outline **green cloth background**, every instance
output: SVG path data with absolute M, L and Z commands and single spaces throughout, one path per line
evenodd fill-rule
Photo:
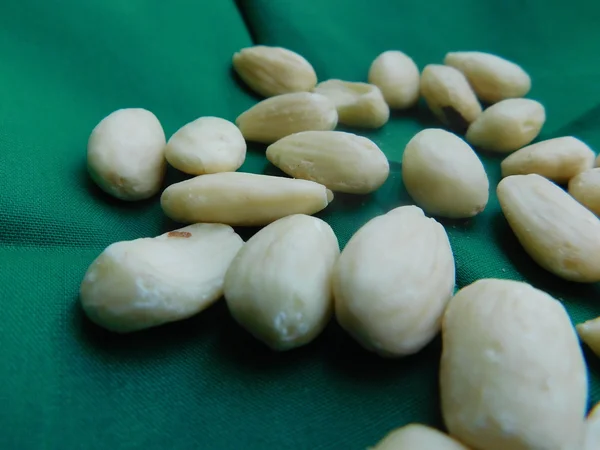
M 437 384 L 440 339 L 415 356 L 392 362 L 363 352 L 334 322 L 311 346 L 283 354 L 271 354 L 231 320 L 222 301 L 194 319 L 127 336 L 114 336 L 86 322 L 77 303 L 78 286 L 86 269 L 103 248 L 115 241 L 155 235 L 178 227 L 163 216 L 157 199 L 131 204 L 110 199 L 91 183 L 85 171 L 86 145 L 90 131 L 105 115 L 121 107 L 143 107 L 155 112 L 169 136 L 185 123 L 207 114 L 233 120 L 257 100 L 231 76 L 230 61 L 234 52 L 253 43 L 280 45 L 298 51 L 313 63 L 320 77 L 365 81 L 370 62 L 383 50 L 400 49 L 412 56 L 419 66 L 441 62 L 446 51 L 470 49 L 495 52 L 523 65 L 533 78 L 530 96 L 546 104 L 548 119 L 539 139 L 573 134 L 600 150 L 600 63 L 598 59 L 600 3 L 589 0 L 432 0 L 245 0 L 172 0 L 2 0 L 0 8 L 0 449 L 362 449 L 377 442 L 390 429 L 414 421 L 440 426 Z M 491 181 L 492 196 L 485 212 L 469 221 L 444 221 L 456 256 L 458 288 L 484 276 L 525 280 L 563 300 L 575 323 L 600 315 L 599 286 L 567 284 L 536 266 L 520 247 L 501 214 L 494 191 L 499 178 L 499 157 L 481 155 Z M 422 105 L 417 112 L 395 113 L 383 129 L 365 134 L 379 144 L 391 162 L 391 175 L 385 185 L 373 196 L 339 196 L 320 216 L 333 225 L 342 246 L 365 221 L 394 207 L 411 203 L 399 175 L 404 144 L 421 128 L 438 125 Z M 277 173 L 264 160 L 264 147 L 251 146 L 243 171 Z M 590 370 L 590 402 L 600 401 L 600 362 L 586 349 Z M 168 183 L 184 177 L 170 169 Z

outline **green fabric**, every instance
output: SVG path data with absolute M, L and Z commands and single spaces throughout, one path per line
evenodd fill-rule
M 182 125 L 204 114 L 233 119 L 256 101 L 231 75 L 230 58 L 235 51 L 254 42 L 281 45 L 300 52 L 313 63 L 321 79 L 364 80 L 371 60 L 381 51 L 397 48 L 413 56 L 419 66 L 441 61 L 446 51 L 470 49 L 496 52 L 523 65 L 533 77 L 531 96 L 547 105 L 548 120 L 540 139 L 572 134 L 600 149 L 600 66 L 598 58 L 600 3 L 582 0 L 481 1 L 315 0 L 184 1 L 134 0 L 5 0 L 0 3 L 0 293 L 3 316 L 0 332 L 0 443 L 1 449 L 361 449 L 376 442 L 391 428 L 415 421 L 441 426 L 437 388 L 439 338 L 417 355 L 393 362 L 362 352 L 334 322 L 313 345 L 284 354 L 272 354 L 234 324 L 222 302 L 194 319 L 127 336 L 114 336 L 87 323 L 77 303 L 78 286 L 88 265 L 104 247 L 115 241 L 155 235 L 177 226 L 162 215 L 157 199 L 131 204 L 110 199 L 91 183 L 85 171 L 85 148 L 89 132 L 103 116 L 120 107 L 144 107 L 158 115 L 168 136 Z M 470 221 L 444 221 L 456 256 L 458 288 L 484 276 L 526 280 L 563 300 L 574 322 L 599 316 L 598 285 L 575 285 L 560 280 L 536 266 L 519 245 L 504 220 L 494 193 L 485 212 Z M 396 113 L 383 129 L 365 134 L 376 141 L 390 158 L 392 173 L 385 185 L 373 196 L 339 196 L 320 216 L 330 222 L 343 245 L 366 220 L 411 200 L 401 185 L 400 164 L 404 145 L 421 128 L 438 125 L 422 106 L 420 112 Z M 263 156 L 264 147 L 252 145 L 242 171 L 275 173 Z M 600 401 L 600 362 L 586 349 L 591 381 L 591 402 Z M 499 179 L 499 157 L 482 156 L 493 190 Z M 184 178 L 170 169 L 168 183 Z

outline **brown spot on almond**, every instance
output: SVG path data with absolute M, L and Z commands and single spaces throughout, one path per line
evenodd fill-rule
M 170 231 L 167 236 L 169 237 L 188 238 L 192 236 L 193 235 L 189 232 L 173 231 Z

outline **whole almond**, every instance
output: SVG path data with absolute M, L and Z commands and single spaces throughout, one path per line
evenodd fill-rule
M 593 282 L 600 281 L 600 220 L 592 213 L 554 183 L 536 174 L 510 176 L 500 181 L 497 188 L 497 194 L 503 212 L 510 226 L 523 247 L 532 258 L 542 267 L 558 276 L 568 280 L 579 282 Z
M 579 202 L 597 215 L 600 215 L 600 168 L 595 168 L 582 172 L 570 180 L 568 186 L 568 192 Z
M 376 144 L 367 138 L 350 133 L 334 131 L 307 131 L 294 134 L 281 139 L 268 147 L 266 153 L 267 160 L 292 177 L 314 181 L 321 184 L 334 191 L 359 194 L 365 194 L 377 190 L 386 180 L 389 174 L 389 164 L 386 157 Z
M 80 299 L 84 312 L 95 323 L 111 331 L 122 333 L 131 332 L 187 318 L 205 309 L 222 296 L 225 274 L 231 262 L 244 243 L 229 225 L 217 224 L 195 224 L 152 238 L 143 238 L 111 244 L 96 258 L 87 271 L 80 287 Z
M 87 147 L 87 167 L 91 178 L 102 190 L 116 198 L 127 201 L 135 201 L 150 198 L 160 191 L 166 171 L 165 148 L 166 141 L 163 129 L 159 121 L 153 113 L 141 108 L 125 108 L 113 112 L 100 121 L 90 134 Z
M 429 214 L 452 218 L 463 218 L 472 217 L 485 209 L 489 195 L 489 182 L 483 165 L 475 153 L 467 143 L 454 134 L 441 129 L 426 129 L 416 134 L 409 142 L 404 151 L 402 161 L 402 176 L 406 189 L 415 202 Z
M 538 174 L 560 184 L 567 183 L 571 178 L 584 171 L 593 167 L 595 156 L 594 152 L 583 142 L 573 137 L 561 137 L 539 142 L 522 148 L 504 159 L 501 164 L 502 176 L 533 174 Z
M 588 391 L 587 369 L 577 337 L 568 315 L 562 304 L 547 294 L 525 283 L 510 280 L 482 279 L 460 290 L 449 303 L 443 318 L 440 376 L 441 409 L 445 424 L 450 434 L 473 449 L 504 450 L 559 449 L 578 449 L 581 442 Z
M 188 174 L 199 175 L 210 173 L 228 172 L 237 170 L 244 162 L 246 154 L 246 143 L 239 129 L 232 123 L 224 119 L 216 117 L 202 117 L 181 127 L 169 140 L 165 152 L 166 159 L 172 166 Z
M 467 78 L 479 98 L 483 101 L 493 103 L 506 99 L 524 97 L 529 91 L 531 87 L 531 78 L 519 65 L 493 54 L 475 51 L 447 52 L 443 63 L 461 71 Z
M 313 214 L 325 208 L 333 198 L 332 192 L 322 185 L 311 181 L 240 172 L 226 172 L 203 175 L 174 184 L 165 189 L 161 197 L 161 205 L 165 214 L 173 220 L 184 223 L 223 223 L 235 226 L 256 226 L 265 225 L 278 219 L 293 214 Z
M 527 99 L 508 99 L 499 102 L 486 109 L 469 127 L 466 134 L 466 140 L 475 147 L 485 150 L 502 153 L 512 152 L 527 145 L 538 136 L 546 120 L 544 106 L 535 100 Z
M 320 83 L 314 88 L 313 92 L 323 95 L 330 99 L 335 104 L 338 114 L 338 122 L 348 126 L 360 128 L 380 128 L 388 121 L 390 114 L 389 108 L 379 88 L 372 84 L 356 82 L 349 82 L 336 79 L 332 79 Z
M 456 69 L 449 66 L 430 64 L 425 67 L 421 75 L 421 92 L 433 114 L 446 125 L 460 132 L 464 132 L 472 122 L 476 120 L 482 112 L 482 108 L 473 90 L 464 75 Z
M 338 241 L 331 227 L 321 219 L 305 215 L 294 215 L 277 220 L 256 233 L 242 248 L 227 271 L 224 284 L 224 293 L 229 310 L 235 320 L 250 333 L 273 349 L 280 351 L 292 349 L 309 343 L 323 330 L 332 315 L 333 305 L 331 278 L 333 267 L 339 255 Z
M 468 450 L 467 448 L 444 433 L 428 426 L 414 423 L 390 431 L 375 447 L 370 448 L 370 450 Z
M 418 67 L 411 58 L 402 52 L 390 50 L 382 53 L 373 61 L 369 69 L 368 78 L 369 83 L 373 84 L 379 87 L 389 107 L 395 109 L 405 109 L 410 108 L 415 105 L 418 101 L 420 93 L 420 75 Z
M 301 55 L 285 48 L 260 45 L 245 48 L 234 54 L 232 62 L 235 70 L 243 81 L 253 90 L 261 95 L 268 97 L 287 93 L 309 91 L 317 84 L 317 77 L 312 65 Z
M 334 269 L 333 282 L 336 316 L 340 325 L 365 348 L 387 358 L 398 357 L 416 353 L 431 341 L 439 331 L 442 314 L 453 292 L 455 280 L 455 269 L 452 251 L 444 228 L 433 219 L 425 217 L 422 210 L 415 206 L 405 206 L 394 209 L 386 214 L 372 219 L 356 232 L 344 249 Z
M 600 317 L 594 319 L 586 321 L 577 325 L 576 327 L 578 334 L 580 338 L 596 355 L 600 357 Z
M 326 97 L 315 93 L 302 92 L 276 96 L 262 101 L 243 113 L 236 119 L 236 123 L 246 140 L 270 144 L 288 135 L 299 132 L 313 130 L 317 131 L 332 130 L 336 127 L 338 120 L 338 114 L 334 103 Z

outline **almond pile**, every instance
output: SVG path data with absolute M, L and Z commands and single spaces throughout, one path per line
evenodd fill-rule
M 534 144 L 547 118 L 543 104 L 527 97 L 532 79 L 519 65 L 493 54 L 470 51 L 447 53 L 442 64 L 427 64 L 421 72 L 411 56 L 393 49 L 374 58 L 363 80 L 319 79 L 308 59 L 288 49 L 259 45 L 241 50 L 232 57 L 233 68 L 248 87 L 264 98 L 232 121 L 216 117 L 202 117 L 183 126 L 167 140 L 158 118 L 145 109 L 120 109 L 101 120 L 89 137 L 87 159 L 90 177 L 104 192 L 124 201 L 144 200 L 161 192 L 167 164 L 193 177 L 163 189 L 159 202 L 166 216 L 187 226 L 156 237 L 117 242 L 107 247 L 91 264 L 80 286 L 80 302 L 89 319 L 112 332 L 128 333 L 188 318 L 201 312 L 223 296 L 233 318 L 253 336 L 275 351 L 288 351 L 314 341 L 334 316 L 343 329 L 364 348 L 387 359 L 416 354 L 441 332 L 443 345 L 440 370 L 441 412 L 449 434 L 416 423 L 391 431 L 374 448 L 380 450 L 415 449 L 600 449 L 599 412 L 586 416 L 588 380 L 580 339 L 600 355 L 600 318 L 573 326 L 562 303 L 525 282 L 483 278 L 455 292 L 455 261 L 446 230 L 435 218 L 471 219 L 487 208 L 491 184 L 477 152 L 508 154 L 500 166 L 503 178 L 495 188 L 503 215 L 523 248 L 536 263 L 554 275 L 576 283 L 600 282 L 600 170 L 594 151 L 574 136 L 558 136 Z M 336 235 L 328 223 L 313 216 L 334 201 L 334 192 L 365 195 L 377 191 L 388 179 L 391 165 L 379 144 L 359 134 L 361 129 L 380 129 L 390 120 L 390 110 L 414 108 L 421 97 L 441 126 L 422 130 L 407 142 L 402 159 L 402 181 L 416 205 L 396 207 L 362 225 L 341 252 Z M 291 178 L 240 172 L 249 140 L 266 145 L 266 159 Z M 232 226 L 264 226 L 245 243 Z M 356 133 L 335 130 L 339 124 L 356 129 Z

